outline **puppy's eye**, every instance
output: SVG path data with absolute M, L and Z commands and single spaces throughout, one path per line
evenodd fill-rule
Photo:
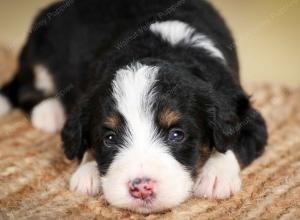
M 112 146 L 117 144 L 117 136 L 115 132 L 110 131 L 108 132 L 104 135 L 103 141 L 106 146 Z
M 170 130 L 168 136 L 168 140 L 172 142 L 177 142 L 175 143 L 182 142 L 185 138 L 185 134 L 183 130 L 178 128 L 173 128 L 175 129 Z

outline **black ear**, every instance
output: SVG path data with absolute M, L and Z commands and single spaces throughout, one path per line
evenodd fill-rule
M 228 95 L 220 94 L 215 96 L 214 106 L 210 112 L 211 113 L 210 120 L 210 125 L 212 132 L 212 138 L 213 144 L 217 151 L 224 153 L 235 144 L 238 138 L 240 130 L 245 122 L 245 116 L 250 107 L 249 99 L 240 88 L 238 90 L 231 92 L 233 93 Z
M 78 107 L 80 108 L 75 109 L 70 115 L 62 131 L 61 136 L 62 138 L 64 151 L 68 159 L 72 160 L 76 158 L 80 159 L 81 160 L 83 156 L 89 145 L 88 134 L 86 134 L 87 130 L 88 122 L 87 113 L 84 108 Z

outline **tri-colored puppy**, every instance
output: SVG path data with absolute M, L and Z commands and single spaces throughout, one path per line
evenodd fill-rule
M 115 206 L 143 213 L 155 212 L 173 207 L 184 201 L 192 195 L 208 198 L 227 198 L 241 189 L 240 170 L 251 162 L 263 152 L 267 137 L 265 122 L 258 112 L 252 108 L 248 97 L 240 86 L 238 62 L 234 41 L 225 23 L 217 12 L 206 0 L 70 0 L 53 4 L 42 12 L 36 19 L 26 44 L 23 49 L 19 61 L 19 68 L 14 79 L 1 89 L 0 110 L 2 114 L 8 112 L 11 106 L 18 107 L 30 113 L 33 127 L 49 132 L 62 131 L 65 153 L 69 159 L 78 159 L 82 162 L 70 180 L 71 189 L 92 195 L 102 192 L 109 203 Z

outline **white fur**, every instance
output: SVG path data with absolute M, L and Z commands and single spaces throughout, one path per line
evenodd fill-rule
M 211 56 L 219 58 L 225 62 L 224 54 L 215 46 L 214 42 L 204 35 L 200 33 L 196 33 L 196 29 L 185 23 L 181 21 L 173 20 L 172 21 L 156 22 L 150 25 L 150 30 L 154 33 L 160 35 L 164 40 L 169 42 L 172 45 L 176 45 L 181 42 L 189 46 L 202 48 L 209 52 Z
M 64 125 L 66 118 L 64 108 L 61 102 L 56 98 L 51 98 L 45 100 L 41 102 L 33 108 L 31 116 L 31 120 L 34 128 L 36 128 L 49 133 L 54 133 L 60 131 Z
M 211 156 L 204 166 L 196 181 L 194 188 L 194 194 L 199 197 L 211 198 L 215 198 L 222 199 L 230 197 L 234 193 L 240 191 L 241 186 L 241 182 L 239 174 L 240 172 L 240 167 L 236 158 L 233 152 L 230 150 L 223 154 L 216 152 Z
M 138 64 L 135 66 L 119 70 L 116 75 L 113 86 L 113 93 L 119 112 L 125 117 L 127 124 L 128 132 L 126 136 L 126 144 L 116 156 L 110 166 L 106 175 L 101 178 L 104 195 L 108 202 L 115 206 L 132 210 L 143 213 L 155 212 L 178 205 L 186 199 L 189 195 L 193 182 L 189 174 L 181 164 L 175 160 L 162 141 L 157 138 L 154 122 L 154 116 L 150 109 L 155 99 L 155 92 L 150 90 L 155 82 L 158 68 Z M 154 192 L 156 196 L 152 203 L 146 203 L 132 198 L 129 193 L 127 183 L 132 180 L 138 177 L 148 177 L 155 181 Z
M 39 64 L 41 65 L 36 65 L 34 68 L 34 73 L 35 77 L 34 84 L 35 88 L 41 91 L 45 94 L 48 95 L 52 95 L 56 92 L 56 88 L 54 83 L 53 78 L 51 74 L 47 68 L 43 65 Z
M 73 174 L 70 180 L 70 190 L 93 196 L 98 195 L 101 191 L 101 181 L 98 168 L 97 169 L 97 164 L 95 160 L 93 160 L 88 162 L 86 158 L 87 157 L 87 153 L 85 153 L 84 157 L 80 165 L 77 169 Z
M 11 109 L 11 105 L 8 99 L 4 96 L 0 94 L 0 116 L 2 116 L 8 113 Z

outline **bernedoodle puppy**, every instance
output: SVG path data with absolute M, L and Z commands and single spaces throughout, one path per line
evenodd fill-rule
M 70 0 L 58 2 L 43 10 L 35 20 L 27 41 L 20 55 L 18 71 L 12 81 L 1 88 L 0 111 L 2 115 L 6 113 L 13 107 L 21 108 L 30 115 L 33 126 L 44 131 L 54 133 L 62 130 L 63 147 L 66 155 L 70 160 L 77 159 L 82 163 L 71 177 L 70 186 L 72 190 L 92 195 L 103 193 L 106 200 L 112 205 L 142 213 L 156 212 L 174 207 L 193 195 L 199 197 L 225 199 L 241 189 L 240 170 L 249 164 L 262 153 L 267 140 L 266 126 L 262 117 L 251 105 L 249 97 L 240 86 L 238 60 L 234 41 L 228 28 L 218 13 L 206 0 Z

